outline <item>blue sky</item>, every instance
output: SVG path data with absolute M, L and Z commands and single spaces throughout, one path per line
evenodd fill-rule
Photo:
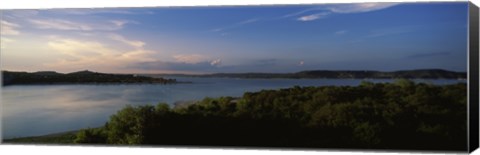
M 454 3 L 363 3 L 341 4 L 266 6 L 190 7 L 82 9 L 18 10 L 2 10 L 1 23 L 1 35 L 2 69 L 28 71 L 52 70 L 62 72 L 71 72 L 85 69 L 102 72 L 123 73 L 203 73 L 226 72 L 294 72 L 319 69 L 334 70 L 376 70 L 387 71 L 413 69 L 436 68 L 457 71 L 466 71 L 467 59 L 467 2 L 456 2 Z

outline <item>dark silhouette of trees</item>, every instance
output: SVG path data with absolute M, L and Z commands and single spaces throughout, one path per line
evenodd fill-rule
M 414 79 L 465 79 L 467 75 L 466 72 L 459 72 L 449 71 L 441 69 L 417 69 L 415 70 L 406 70 L 387 72 L 367 70 L 312 70 L 302 71 L 294 73 L 220 73 L 201 75 L 188 75 L 186 76 L 203 77 L 219 77 L 242 78 L 339 78 L 352 79 L 350 78 L 359 79 L 371 78 L 382 79 L 397 79 L 401 78 Z
M 171 108 L 166 104 L 138 106 L 127 106 L 111 117 L 107 124 L 101 128 L 83 130 L 78 133 L 76 142 L 81 143 L 138 144 L 183 145 L 226 146 L 292 147 L 317 148 L 352 148 L 375 149 L 406 149 L 429 150 L 466 150 L 466 100 L 466 83 L 461 83 L 441 86 L 422 83 L 416 83 L 406 80 L 399 80 L 393 83 L 379 83 L 363 82 L 358 86 L 295 87 L 286 89 L 272 90 L 264 90 L 257 92 L 247 92 L 240 98 L 227 97 L 213 98 L 206 98 L 191 105 Z
M 169 84 L 178 82 L 174 79 L 154 78 L 153 77 L 139 76 L 131 74 L 110 74 L 102 73 L 87 71 L 83 71 L 65 74 L 53 72 L 38 72 L 32 73 L 22 72 L 18 72 L 2 71 L 3 80 L 1 85 L 15 85 L 38 84 L 114 84 L 145 83 Z
M 102 144 L 106 143 L 106 140 L 107 136 L 105 131 L 107 131 L 100 128 L 92 128 L 94 129 L 88 128 L 90 129 L 83 129 L 78 132 L 77 132 L 75 140 L 74 138 L 74 143 L 78 143 L 95 144 Z

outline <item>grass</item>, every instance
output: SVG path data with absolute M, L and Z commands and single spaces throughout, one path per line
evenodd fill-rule
M 25 137 L 8 139 L 3 139 L 3 143 L 18 144 L 73 144 L 75 137 L 76 139 L 76 133 L 79 131 L 68 131 L 70 132 L 57 133 L 48 135 L 40 136 Z

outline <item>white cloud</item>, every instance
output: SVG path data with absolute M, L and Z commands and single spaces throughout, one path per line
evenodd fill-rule
M 55 37 L 51 37 L 51 40 L 47 44 L 49 48 L 53 51 L 59 52 L 63 56 L 55 62 L 43 64 L 49 68 L 54 68 L 60 70 L 71 71 L 87 69 L 101 71 L 125 72 L 121 68 L 133 63 L 155 61 L 151 56 L 155 52 L 143 49 L 125 50 L 112 48 L 104 44 L 99 42 Z
M 31 19 L 30 22 L 40 29 L 48 29 L 67 30 L 80 30 L 89 31 L 93 29 L 91 26 L 82 23 L 78 23 L 65 20 L 57 19 L 40 20 L 38 19 Z
M 52 50 L 60 52 L 60 53 L 70 57 L 71 60 L 76 60 L 87 59 L 90 57 L 94 57 L 106 55 L 110 55 L 110 53 L 115 53 L 115 50 L 111 49 L 104 45 L 98 42 L 89 41 L 81 40 L 83 41 L 71 39 L 56 38 L 53 40 L 48 42 L 47 44 Z
M 1 20 L 0 23 L 0 34 L 3 35 L 18 35 L 21 33 L 16 29 L 20 27 L 19 25 L 14 23 L 8 22 L 4 20 Z
M 145 44 L 145 43 L 141 41 L 129 40 L 122 36 L 117 34 L 112 34 L 108 36 L 110 37 L 110 38 L 117 41 L 124 43 L 136 48 L 142 48 Z
M 220 59 L 215 59 L 217 60 L 212 60 L 210 63 L 211 66 L 220 66 L 222 64 L 222 60 Z
M 178 55 L 174 55 L 173 58 L 178 62 L 180 62 L 190 64 L 194 64 L 202 62 L 204 62 L 206 58 L 205 56 L 197 54 L 182 54 Z
M 36 28 L 43 29 L 67 30 L 87 31 L 100 30 L 107 31 L 111 31 L 118 30 L 123 28 L 125 24 L 130 23 L 136 23 L 132 21 L 122 20 L 112 20 L 107 22 L 101 21 L 103 22 L 92 22 L 88 23 L 76 22 L 67 20 L 59 19 L 30 19 L 29 22 L 33 24 Z
M 285 15 L 279 18 L 286 18 L 300 15 L 304 13 L 306 13 L 312 11 L 318 10 L 322 10 L 324 8 L 318 7 L 313 7 L 315 8 L 311 8 L 296 12 Z
M 367 12 L 385 9 L 389 8 L 397 5 L 401 3 L 388 3 L 384 2 L 386 3 L 363 3 L 343 4 L 339 4 L 327 5 L 316 7 L 310 8 L 296 12 L 285 15 L 279 18 L 284 18 L 298 16 L 309 12 L 320 11 L 328 14 L 317 13 L 309 15 L 305 15 L 298 18 L 297 19 L 297 20 L 302 21 L 310 21 L 318 19 L 321 19 L 321 17 L 324 17 L 331 13 L 340 13 L 344 14 L 349 13 L 358 13 Z
M 388 8 L 400 4 L 398 3 L 358 3 L 356 4 L 350 4 L 336 5 L 328 7 L 328 10 L 335 13 L 357 13 L 374 11 Z
M 310 15 L 302 16 L 298 18 L 297 19 L 297 20 L 302 21 L 311 21 L 323 18 L 329 14 L 331 13 L 327 12 L 321 12 L 323 13 L 319 13 Z
M 138 24 L 138 22 L 127 20 L 111 20 L 110 22 L 117 26 L 118 27 L 123 27 L 124 25 L 129 23 L 134 24 Z
M 300 61 L 298 64 L 298 66 L 303 66 L 304 65 L 304 61 Z

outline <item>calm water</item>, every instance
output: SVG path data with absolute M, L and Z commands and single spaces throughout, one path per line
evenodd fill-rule
M 169 104 L 179 101 L 186 101 L 203 99 L 205 97 L 236 96 L 241 96 L 244 92 L 248 91 L 252 92 L 264 89 L 275 89 L 291 87 L 296 85 L 301 86 L 348 85 L 357 85 L 363 80 L 343 79 L 244 79 L 222 78 L 196 78 L 174 77 L 179 81 L 190 81 L 194 83 L 190 84 L 152 85 L 45 85 L 13 86 L 3 87 L 1 100 L 2 108 L 2 130 L 3 138 L 34 136 L 67 131 L 76 130 L 89 127 L 97 127 L 103 125 L 111 115 L 128 104 L 132 105 L 153 104 L 160 102 L 165 102 Z M 423 82 L 430 82 L 436 84 L 448 84 L 460 82 L 466 82 L 455 80 L 423 80 Z M 391 80 L 368 80 L 374 82 L 391 82 Z

